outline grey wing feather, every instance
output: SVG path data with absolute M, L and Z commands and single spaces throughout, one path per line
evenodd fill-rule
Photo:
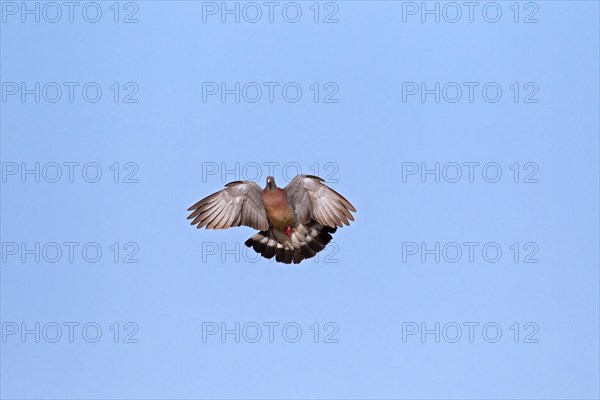
M 226 184 L 226 188 L 207 197 L 199 201 L 188 209 L 188 211 L 194 211 L 186 218 L 194 220 L 190 223 L 197 226 L 198 229 L 204 226 L 208 229 L 223 229 L 242 225 L 251 227 L 260 230 L 265 230 L 269 229 L 269 225 L 262 201 L 262 190 L 255 182 L 247 181 L 236 181 Z
M 308 175 L 297 175 L 285 188 L 289 203 L 294 207 L 297 215 L 301 223 L 307 223 L 313 220 L 319 223 L 333 228 L 345 225 L 349 225 L 349 221 L 355 220 L 350 212 L 357 212 L 353 205 L 345 198 L 334 190 L 324 184 L 322 179 L 316 176 Z

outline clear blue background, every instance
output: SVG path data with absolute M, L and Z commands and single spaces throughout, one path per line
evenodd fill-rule
M 417 16 L 402 22 L 402 2 L 339 1 L 338 24 L 313 23 L 306 2 L 302 21 L 293 25 L 278 17 L 274 23 L 219 23 L 216 16 L 203 24 L 201 2 L 139 1 L 138 24 L 113 24 L 108 3 L 101 3 L 105 14 L 99 23 L 22 23 L 12 16 L 1 27 L 1 77 L 3 82 L 96 81 L 106 90 L 100 102 L 23 103 L 12 98 L 1 104 L 2 162 L 99 162 L 106 176 L 99 182 L 22 183 L 14 178 L 2 184 L 2 242 L 99 242 L 106 252 L 101 262 L 22 263 L 14 256 L 1 267 L 1 322 L 98 322 L 105 332 L 101 341 L 91 345 L 77 336 L 74 343 L 21 342 L 16 336 L 1 344 L 1 397 L 11 398 L 599 398 L 598 146 L 598 2 L 538 2 L 537 24 L 514 23 L 506 2 L 500 23 L 487 23 L 477 13 L 475 23 L 420 23 Z M 210 257 L 202 263 L 202 242 L 225 243 L 231 247 L 253 234 L 250 228 L 201 232 L 188 225 L 186 207 L 223 186 L 217 176 L 202 180 L 202 162 L 298 162 L 303 168 L 334 161 L 340 168 L 331 186 L 349 198 L 358 210 L 355 223 L 336 232 L 337 263 L 305 261 L 298 266 Z M 201 102 L 204 81 L 297 81 L 306 89 L 302 102 Z M 500 102 L 401 102 L 403 82 L 496 81 L 506 90 Z M 468 162 L 498 162 L 504 170 L 501 182 L 439 183 L 401 180 L 402 162 Z M 467 242 L 499 242 L 505 252 L 500 262 L 421 262 L 417 256 L 402 263 L 402 242 Z M 293 345 L 276 336 L 274 343 L 210 339 L 202 343 L 202 321 L 234 323 L 297 322 L 303 329 L 303 338 Z M 488 343 L 478 334 L 473 342 L 422 341 L 416 336 L 402 343 L 402 323 L 497 322 L 504 330 L 498 343 Z M 113 184 L 107 167 L 117 161 L 138 163 L 138 184 Z M 137 242 L 139 264 L 112 263 L 107 248 L 112 242 Z M 337 105 L 310 102 L 309 84 L 333 81 L 340 86 Z M 112 103 L 107 86 L 131 81 L 139 84 L 138 104 Z M 529 81 L 539 84 L 538 104 L 513 103 L 508 85 Z M 535 241 L 539 246 L 537 264 L 514 263 L 508 245 Z M 512 183 L 509 165 L 537 162 L 539 184 Z M 109 325 L 137 322 L 139 344 L 113 343 Z M 338 343 L 312 343 L 312 323 L 336 322 Z M 509 325 L 536 322 L 539 343 L 514 343 Z M 275 176 L 280 184 L 286 183 L 280 169 Z

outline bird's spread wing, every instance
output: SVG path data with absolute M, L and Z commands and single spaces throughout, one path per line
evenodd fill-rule
M 188 211 L 194 211 L 186 218 L 193 219 L 192 225 L 197 224 L 197 229 L 206 226 L 206 229 L 222 229 L 244 225 L 260 230 L 265 230 L 269 229 L 269 223 L 266 216 L 261 197 L 262 190 L 255 182 L 247 181 L 237 181 L 226 184 L 226 188 L 207 197 L 199 201 L 188 209 Z
M 344 224 L 349 225 L 349 221 L 355 220 L 350 212 L 357 212 L 350 202 L 337 192 L 322 183 L 323 179 L 310 175 L 298 175 L 286 186 L 285 190 L 288 197 L 288 201 L 295 209 L 297 215 L 301 223 L 308 223 L 313 220 L 320 224 L 332 227 L 342 227 Z

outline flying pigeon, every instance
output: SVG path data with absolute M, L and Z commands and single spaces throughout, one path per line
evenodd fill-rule
M 190 225 L 197 225 L 197 228 L 222 229 L 243 225 L 261 230 L 245 242 L 246 246 L 251 247 L 265 258 L 270 259 L 275 255 L 276 261 L 286 263 L 299 263 L 304 259 L 311 258 L 328 244 L 336 230 L 354 220 L 351 212 L 356 212 L 354 206 L 341 195 L 324 184 L 324 180 L 314 175 L 297 175 L 284 189 L 278 188 L 272 176 L 267 177 L 264 191 L 254 181 L 237 181 L 226 184 L 224 189 L 199 201 L 188 209 L 191 213 L 186 219 L 193 219 Z

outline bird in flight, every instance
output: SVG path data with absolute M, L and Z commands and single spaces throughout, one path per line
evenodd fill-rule
M 264 257 L 270 259 L 275 256 L 277 262 L 298 264 L 304 259 L 310 258 L 325 248 L 338 228 L 354 220 L 352 212 L 356 212 L 354 206 L 344 197 L 324 184 L 320 177 L 309 175 L 298 175 L 284 188 L 278 188 L 272 176 L 267 177 L 264 191 L 254 181 L 237 181 L 226 184 L 224 189 L 202 199 L 188 209 L 191 213 L 188 217 L 197 228 L 222 229 L 244 225 L 254 228 L 260 231 L 246 241 L 245 245 L 252 248 Z

